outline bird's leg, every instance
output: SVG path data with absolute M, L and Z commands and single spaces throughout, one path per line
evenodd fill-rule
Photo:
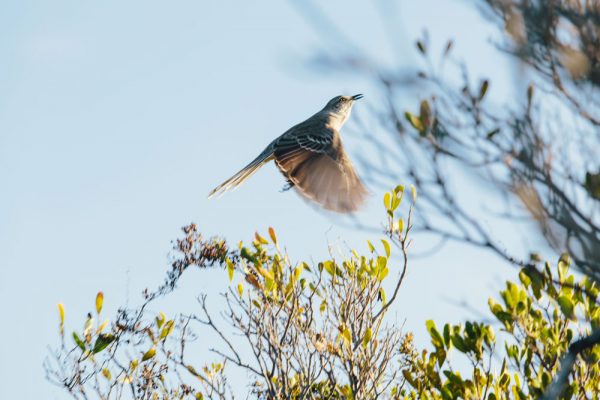
M 295 186 L 293 182 L 292 181 L 288 179 L 286 183 L 282 189 L 281 188 L 281 192 L 284 192 L 289 190 Z

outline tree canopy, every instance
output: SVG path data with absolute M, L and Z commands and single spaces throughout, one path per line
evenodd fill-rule
M 360 254 L 353 250 L 315 263 L 293 260 L 271 227 L 266 237 L 258 233 L 248 245 L 241 243 L 233 248 L 220 238 L 205 239 L 194 223 L 183 228 L 184 237 L 176 241 L 176 255 L 164 283 L 156 291 L 145 291 L 142 305 L 133 309 L 121 308 L 116 315 L 105 317 L 102 313 L 104 293 L 96 294 L 95 312 L 88 314 L 82 330 L 69 328 L 62 303 L 58 305 L 61 345 L 53 351 L 46 364 L 48 378 L 76 398 L 124 399 L 234 398 L 228 374 L 234 367 L 247 373 L 248 381 L 234 384 L 249 387 L 251 399 L 365 399 L 382 398 L 405 399 L 539 398 L 563 365 L 570 363 L 561 398 L 588 398 L 600 392 L 600 346 L 589 347 L 579 340 L 600 327 L 599 285 L 587 277 L 577 281 L 569 270 L 571 261 L 566 253 L 553 265 L 533 256 L 531 264 L 521 269 L 515 282 L 507 281 L 505 290 L 489 300 L 489 310 L 496 322 L 470 321 L 463 324 L 426 322 L 432 347 L 418 350 L 413 343 L 413 335 L 387 316 L 401 289 L 409 263 L 413 207 L 417 194 L 413 187 L 411 205 L 403 208 L 404 186 L 399 186 L 384 195 L 387 222 L 384 238 L 368 243 L 369 253 Z M 189 268 L 222 268 L 224 312 L 208 309 L 205 295 L 199 295 L 196 313 L 169 316 L 148 311 L 150 304 L 175 290 Z M 213 357 L 209 360 L 198 360 L 191 349 L 205 330 L 215 332 L 219 343 L 209 343 Z M 462 371 L 454 367 L 450 357 L 454 352 L 468 361 L 471 367 Z M 577 347 L 573 359 L 564 356 Z

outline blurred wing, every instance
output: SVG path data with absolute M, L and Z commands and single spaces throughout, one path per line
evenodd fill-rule
M 351 162 L 345 153 L 338 138 L 331 134 L 310 135 L 306 134 L 293 137 L 282 137 L 276 145 L 274 154 L 276 164 L 301 195 L 308 199 L 318 203 L 328 210 L 344 213 L 356 211 L 364 201 L 368 193 L 356 173 Z

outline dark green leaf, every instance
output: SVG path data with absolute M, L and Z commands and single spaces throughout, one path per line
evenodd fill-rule
M 112 343 L 115 339 L 114 335 L 110 334 L 100 334 L 96 340 L 92 352 L 94 354 L 96 354 L 100 352 L 105 349 L 108 345 Z
M 79 348 L 83 351 L 85 351 L 85 346 L 84 342 L 80 339 L 76 332 L 73 332 L 73 337 L 75 342 Z
M 481 84 L 479 93 L 478 100 L 480 101 L 483 99 L 487 92 L 489 87 L 489 82 L 488 80 L 484 80 Z

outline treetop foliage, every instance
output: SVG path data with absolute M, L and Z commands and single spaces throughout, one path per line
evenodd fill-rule
M 271 227 L 265 236 L 257 233 L 248 246 L 241 242 L 235 249 L 219 238 L 204 239 L 194 223 L 183 228 L 184 237 L 175 242 L 175 255 L 164 283 L 156 291 L 145 291 L 142 304 L 136 309 L 121 308 L 113 318 L 102 315 L 104 293 L 97 293 L 94 312 L 88 314 L 82 330 L 67 330 L 64 305 L 59 305 L 60 345 L 45 362 L 48 378 L 76 398 L 124 399 L 233 398 L 236 391 L 228 374 L 235 369 L 247 372 L 250 398 L 269 399 L 363 399 L 382 398 L 405 399 L 538 398 L 553 379 L 571 346 L 600 325 L 597 284 L 585 277 L 577 282 L 569 270 L 570 258 L 564 254 L 555 267 L 536 256 L 518 273 L 518 282 L 509 282 L 497 298 L 488 300 L 493 322 L 470 321 L 463 324 L 446 323 L 441 329 L 431 319 L 425 323 L 433 346 L 429 349 L 416 349 L 412 334 L 386 317 L 403 283 L 408 266 L 413 206 L 417 198 L 414 187 L 408 211 L 399 213 L 404 199 L 404 186 L 398 186 L 383 197 L 387 221 L 386 238 L 368 244 L 367 255 L 352 251 L 313 264 L 292 261 Z M 169 315 L 147 311 L 150 304 L 173 291 L 188 268 L 223 267 L 224 311 L 208 310 L 205 294 L 198 297 L 197 313 Z M 564 398 L 587 397 L 600 391 L 600 345 L 579 352 L 570 371 Z M 212 331 L 220 340 L 209 345 L 212 359 L 198 359 L 197 352 L 205 330 Z M 454 352 L 473 367 L 466 371 L 456 370 L 450 358 Z

